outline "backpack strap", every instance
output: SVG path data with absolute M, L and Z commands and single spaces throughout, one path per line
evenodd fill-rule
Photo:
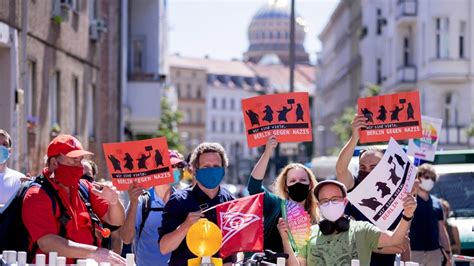
M 98 247 L 98 241 L 96 235 L 96 226 L 103 228 L 101 227 L 103 227 L 100 220 L 98 216 L 93 212 L 92 205 L 90 202 L 90 195 L 88 187 L 82 180 L 80 180 L 79 185 L 79 195 L 81 199 L 84 203 L 89 214 L 90 218 L 92 222 L 92 227 L 91 229 L 94 240 L 94 245 Z
M 153 208 L 151 206 L 152 201 L 154 201 L 154 196 L 155 192 L 153 186 L 151 189 L 146 192 L 146 194 L 142 195 L 142 210 L 141 208 L 142 217 L 141 222 L 138 233 L 138 239 L 140 239 L 145 223 L 151 211 L 158 212 L 162 211 L 165 209 L 163 207 Z

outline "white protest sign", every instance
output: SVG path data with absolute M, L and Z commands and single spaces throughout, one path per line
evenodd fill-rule
M 348 196 L 349 201 L 357 208 L 373 223 L 382 230 L 387 230 L 403 210 L 403 199 L 411 190 L 415 180 L 417 170 L 413 163 L 395 140 L 391 138 L 387 149 L 382 159 L 370 173 Z
M 410 156 L 428 161 L 434 161 L 436 151 L 439 140 L 442 124 L 442 119 L 429 117 L 427 116 L 422 116 L 422 130 L 423 138 L 419 139 L 409 139 L 407 154 Z

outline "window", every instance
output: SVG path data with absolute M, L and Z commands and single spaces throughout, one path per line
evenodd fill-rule
M 244 124 L 243 120 L 240 124 L 240 132 L 243 133 L 244 131 Z
M 277 32 L 276 35 L 276 39 L 280 39 L 281 37 L 281 36 L 280 32 Z
M 185 122 L 192 123 L 193 119 L 192 118 L 192 113 L 191 109 L 188 109 L 187 112 L 187 121 Z
M 269 32 L 269 39 L 273 39 L 273 32 Z
M 201 123 L 202 119 L 202 114 L 201 110 L 197 110 L 196 115 L 196 123 Z
M 410 64 L 410 51 L 409 40 L 406 36 L 404 39 L 403 47 L 403 65 L 405 66 L 409 66 Z
M 182 96 L 181 91 L 181 87 L 179 83 L 177 83 L 176 86 L 176 90 L 178 98 L 181 98 Z
M 201 87 L 199 84 L 197 87 L 196 94 L 196 98 L 201 99 L 202 97 L 201 91 Z
M 71 9 L 76 12 L 80 11 L 79 10 L 79 0 L 71 0 Z
M 447 18 L 436 18 L 436 58 L 445 58 L 449 57 L 449 19 Z
M 212 120 L 211 129 L 214 133 L 215 132 L 217 131 L 216 122 L 215 120 Z
M 212 98 L 212 109 L 217 109 L 217 100 L 214 96 L 214 98 Z
M 72 100 L 73 102 L 71 111 L 72 131 L 74 135 L 78 135 L 79 119 L 79 99 L 80 95 L 79 90 L 79 82 L 77 77 L 73 75 L 72 84 Z
M 445 127 L 450 127 L 454 126 L 454 127 L 458 126 L 458 114 L 459 116 L 458 109 L 458 100 L 457 95 L 452 93 L 448 93 L 445 97 L 445 117 L 443 121 Z
M 186 95 L 188 99 L 192 98 L 191 84 L 187 84 L 187 88 L 186 86 L 187 91 L 187 95 Z
M 224 133 L 226 132 L 226 125 L 225 120 L 223 121 L 221 121 L 221 132 Z
M 96 108 L 95 85 L 90 85 L 87 100 L 87 115 L 88 135 L 90 137 L 95 137 L 95 130 Z
M 377 61 L 376 66 L 377 64 L 376 72 L 377 78 L 376 76 L 377 80 L 377 84 L 380 85 L 382 82 L 382 63 L 380 58 L 377 58 Z
M 465 21 L 461 21 L 460 24 L 459 42 L 459 58 L 465 58 L 465 41 L 466 27 L 466 23 Z
M 230 99 L 230 109 L 233 110 L 234 110 L 235 106 L 235 102 L 234 99 Z
M 381 9 L 379 8 L 377 8 L 377 15 L 376 19 L 377 31 L 376 30 L 377 34 L 377 35 L 381 35 L 382 33 L 383 20 L 381 16 Z
M 197 76 L 196 72 L 192 72 L 192 77 L 194 78 L 198 77 Z
M 285 40 L 288 40 L 289 38 L 289 33 L 287 32 L 285 32 Z
M 49 86 L 49 115 L 51 123 L 51 125 L 59 124 L 59 112 L 60 106 L 59 99 L 60 77 L 60 73 L 59 71 L 55 71 L 50 77 Z
M 222 98 L 222 109 L 224 109 L 225 111 L 226 107 L 226 98 Z
M 233 133 L 234 131 L 234 121 L 232 121 L 234 120 L 230 121 L 230 132 Z
M 144 63 L 145 57 L 145 38 L 146 37 L 142 36 L 140 37 L 136 37 L 133 41 L 133 72 L 136 73 L 143 73 L 144 71 L 145 61 Z
M 30 122 L 38 123 L 37 116 L 37 100 L 38 94 L 37 96 L 36 70 L 37 72 L 36 66 L 36 62 L 31 60 L 28 60 L 28 68 L 27 72 L 28 84 L 25 100 L 26 98 L 26 107 L 27 117 L 29 121 Z

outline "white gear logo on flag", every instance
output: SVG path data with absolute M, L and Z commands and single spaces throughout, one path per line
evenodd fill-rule
M 230 239 L 236 234 L 243 229 L 251 224 L 260 220 L 262 218 L 257 215 L 253 214 L 246 214 L 238 212 L 220 212 L 221 224 L 221 229 L 223 236 L 222 246 Z

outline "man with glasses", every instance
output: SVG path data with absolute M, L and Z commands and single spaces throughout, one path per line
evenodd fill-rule
M 30 239 L 30 252 L 34 254 L 47 254 L 52 251 L 58 252 L 58 256 L 62 256 L 67 258 L 66 264 L 74 264 L 76 259 L 92 258 L 98 262 L 108 262 L 112 264 L 125 265 L 125 260 L 117 254 L 107 249 L 101 248 L 101 239 L 97 237 L 102 229 L 94 222 L 81 194 L 78 189 L 86 188 L 89 196 L 88 201 L 91 205 L 92 211 L 100 220 L 114 226 L 122 226 L 125 217 L 124 208 L 119 198 L 119 194 L 115 187 L 110 186 L 93 184 L 85 180 L 80 180 L 84 173 L 82 162 L 84 156 L 93 154 L 84 150 L 81 143 L 71 135 L 60 135 L 51 141 L 47 150 L 47 168 L 43 169 L 43 174 L 37 178 L 35 182 L 41 182 L 41 186 L 32 185 L 28 189 L 23 200 L 22 213 L 22 218 Z
M 340 152 L 336 165 L 336 174 L 337 180 L 343 183 L 350 192 L 362 182 L 371 172 L 377 165 L 383 157 L 384 153 L 383 150 L 370 147 L 366 150 L 362 150 L 359 155 L 359 167 L 357 176 L 354 176 L 349 170 L 349 165 L 356 147 L 359 140 L 359 130 L 367 125 L 366 118 L 362 115 L 356 115 L 352 122 L 352 135 Z M 383 265 L 393 265 L 395 258 L 395 253 L 408 253 L 402 255 L 402 259 L 409 260 L 409 240 L 405 238 L 405 242 L 401 245 L 397 247 L 389 247 L 381 249 L 377 249 L 372 255 L 372 260 L 370 265 L 374 266 Z M 352 204 L 348 203 L 346 207 L 345 213 L 357 221 L 364 221 L 371 222 L 368 218 Z M 398 224 L 402 216 L 399 216 L 388 229 L 390 230 L 394 230 Z
M 133 247 L 137 265 L 167 265 L 171 253 L 162 254 L 157 248 L 156 244 L 160 236 L 157 229 L 162 226 L 162 218 L 164 207 L 170 197 L 176 190 L 174 186 L 179 185 L 184 170 L 187 166 L 183 156 L 178 152 L 173 150 L 169 150 L 170 160 L 172 166 L 174 179 L 173 183 L 169 184 L 154 186 L 147 191 L 142 187 L 136 184 L 132 184 L 128 191 L 130 201 L 127 210 L 127 214 L 124 225 L 121 230 L 120 234 L 122 239 L 125 244 L 129 244 L 133 242 Z
M 431 191 L 437 179 L 437 175 L 433 166 L 429 164 L 423 164 L 418 168 L 417 177 L 419 181 L 419 190 L 417 198 L 418 207 L 415 211 L 411 229 L 409 234 L 412 252 L 412 261 L 418 262 L 421 265 L 439 265 L 443 258 L 443 254 L 447 261 L 446 265 L 451 265 L 451 249 L 448 234 L 445 227 L 445 222 L 441 203 L 438 198 L 430 194 Z
M 333 180 L 327 180 L 319 183 L 315 188 L 314 193 L 319 202 L 319 207 L 323 220 L 317 225 L 312 226 L 311 235 L 309 240 L 306 245 L 299 249 L 297 256 L 293 253 L 287 237 L 288 225 L 281 220 L 278 227 L 284 241 L 284 251 L 290 255 L 288 265 L 292 266 L 297 265 L 350 265 L 352 259 L 358 259 L 361 265 L 369 265 L 371 260 L 371 255 L 372 251 L 378 248 L 397 245 L 402 243 L 410 227 L 410 222 L 416 207 L 416 201 L 412 195 L 407 195 L 403 203 L 404 209 L 403 214 L 403 218 L 394 231 L 383 231 L 368 222 L 359 221 L 355 221 L 344 216 L 344 206 L 348 203 L 346 186 L 340 182 Z

